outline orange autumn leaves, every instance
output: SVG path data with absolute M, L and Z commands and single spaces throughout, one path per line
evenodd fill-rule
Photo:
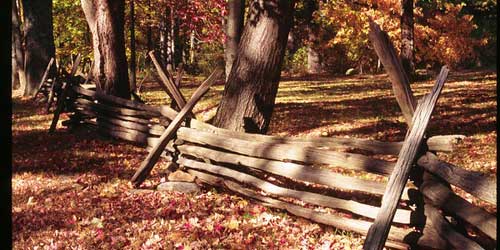
M 458 66 L 476 58 L 474 47 L 485 46 L 488 42 L 487 38 L 476 39 L 471 36 L 472 32 L 477 28 L 473 21 L 473 15 L 462 14 L 465 4 L 436 3 L 434 8 L 422 7 L 419 1 L 415 1 L 414 14 L 414 31 L 415 57 L 416 63 L 424 62 L 429 65 L 438 64 L 446 64 L 452 66 Z M 352 61 L 364 60 L 368 63 L 372 63 L 377 59 L 368 40 L 368 18 L 372 18 L 376 22 L 388 33 L 396 49 L 400 49 L 400 30 L 401 0 L 368 0 L 356 1 L 335 0 L 322 2 L 319 9 L 315 14 L 315 20 L 323 25 L 333 27 L 337 35 L 327 42 L 329 46 L 342 45 L 349 51 L 347 55 Z

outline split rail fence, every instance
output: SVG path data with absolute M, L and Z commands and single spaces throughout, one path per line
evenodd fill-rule
M 436 156 L 436 152 L 449 152 L 455 149 L 462 136 L 450 135 L 425 137 L 425 129 L 447 76 L 447 70 L 442 70 L 435 87 L 414 109 L 415 115 L 407 117 L 410 129 L 405 142 L 386 142 L 364 139 L 333 137 L 283 137 L 241 133 L 218 128 L 195 119 L 191 109 L 221 73 L 217 71 L 209 77 L 188 101 L 184 100 L 177 87 L 179 82 L 158 66 L 161 83 L 180 109 L 176 110 L 167 105 L 155 106 L 102 94 L 90 85 L 64 84 L 50 131 L 54 130 L 61 112 L 68 112 L 70 119 L 62 122 L 66 127 L 91 126 L 102 134 L 148 147 L 151 152 L 132 179 L 134 185 L 139 186 L 151 170 L 160 155 L 168 159 L 177 167 L 195 176 L 201 181 L 211 185 L 223 187 L 268 206 L 285 210 L 292 214 L 341 229 L 368 236 L 364 249 L 379 249 L 380 245 L 400 249 L 406 249 L 417 246 L 434 249 L 494 249 L 497 243 L 496 232 L 497 224 L 496 213 L 492 214 L 459 196 L 451 186 L 459 188 L 473 196 L 496 207 L 496 179 L 477 172 L 467 170 L 441 160 Z M 387 69 L 394 60 L 386 58 L 384 65 Z M 356 178 L 353 174 L 374 177 L 369 179 Z
M 240 194 L 253 198 L 266 205 L 286 210 L 290 213 L 341 229 L 365 235 L 379 210 L 381 199 L 386 187 L 382 177 L 391 175 L 396 163 L 382 159 L 396 157 L 404 142 L 387 142 L 350 138 L 315 137 L 307 138 L 282 137 L 241 133 L 218 128 L 188 117 L 176 131 L 175 136 L 163 150 L 163 156 L 176 163 L 184 170 L 210 185 L 223 186 Z M 439 160 L 434 152 L 448 152 L 453 151 L 460 136 L 431 136 L 427 141 L 428 152 L 418 159 L 413 175 L 418 176 L 423 170 L 423 179 L 406 185 L 393 220 L 386 245 L 391 247 L 405 249 L 413 244 L 438 249 L 458 248 L 463 249 L 492 249 L 496 244 L 496 216 L 472 204 L 459 196 L 450 188 L 450 184 L 460 188 L 478 198 L 496 206 L 496 180 Z M 161 135 L 179 113 L 168 106 L 152 106 L 116 97 L 101 94 L 81 86 L 71 86 L 66 105 L 67 111 L 72 113 L 69 120 L 63 122 L 66 126 L 84 125 L 94 127 L 103 134 L 152 148 L 157 144 Z M 358 179 L 344 173 L 370 173 L 382 181 Z M 336 211 L 327 214 L 326 209 Z M 452 222 L 448 221 L 448 216 L 452 216 Z

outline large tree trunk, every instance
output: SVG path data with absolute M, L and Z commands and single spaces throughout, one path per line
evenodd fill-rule
M 148 20 L 148 24 L 146 32 L 147 42 L 147 49 L 146 58 L 147 58 L 147 53 L 152 50 L 153 50 L 153 40 L 152 31 L 151 16 L 149 12 L 147 14 Z M 151 61 L 147 59 L 146 59 L 145 60 L 145 64 L 147 69 L 149 69 L 150 64 L 151 66 Z M 147 3 L 149 8 L 151 8 L 151 1 L 149 0 L 148 1 Z
M 53 36 L 52 15 L 52 0 L 23 0 L 25 42 L 25 62 L 26 84 L 24 92 L 24 96 L 31 96 L 35 94 L 38 86 L 45 71 L 47 65 L 51 58 L 55 56 L 55 49 Z
M 401 56 L 402 64 L 407 76 L 411 78 L 414 74 L 414 31 L 413 8 L 413 0 L 402 0 L 402 13 L 400 23 L 401 21 Z
M 16 88 L 20 87 L 23 92 L 26 85 L 26 79 L 24 65 L 24 51 L 22 46 L 21 24 L 20 19 L 19 10 L 17 5 L 19 1 L 12 0 L 12 57 L 13 55 L 12 62 L 12 68 L 13 84 L 12 86 Z
M 130 92 L 127 69 L 128 70 L 125 52 L 124 25 L 124 0 L 81 0 L 82 7 L 93 36 L 94 64 L 94 74 L 96 82 L 100 89 L 106 94 L 118 96 L 124 98 L 130 98 Z
M 273 109 L 280 78 L 281 69 L 289 31 L 291 26 L 294 2 L 289 0 L 277 0 L 263 1 L 253 0 L 250 4 L 250 14 L 242 35 L 237 55 L 225 86 L 223 97 L 219 105 L 214 121 L 215 125 L 232 130 L 263 134 L 267 132 Z
M 130 63 L 130 89 L 135 91 L 136 87 L 136 56 L 135 35 L 135 21 L 134 0 L 129 0 L 130 16 L 130 48 L 131 52 Z
M 228 78 L 237 53 L 238 46 L 243 28 L 244 18 L 245 4 L 245 0 L 228 0 L 228 15 L 226 23 L 226 31 L 225 54 L 225 67 L 226 81 Z
M 11 83 L 12 83 L 11 87 L 14 91 L 14 89 L 18 89 L 20 86 L 20 84 L 18 74 L 18 68 L 16 60 L 16 56 L 15 49 L 14 40 L 12 36 L 12 40 L 11 47 L 12 45 L 11 56 L 11 67 L 12 65 L 11 72 Z

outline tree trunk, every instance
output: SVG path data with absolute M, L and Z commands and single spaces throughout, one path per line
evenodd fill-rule
M 216 126 L 232 130 L 266 134 L 274 106 L 288 35 L 292 21 L 294 1 L 284 0 L 277 0 L 263 1 L 253 0 L 250 4 L 250 16 L 244 28 L 236 58 L 226 83 L 222 99 L 219 105 L 214 122 Z
M 162 13 L 162 17 L 160 23 L 160 59 L 167 69 L 171 71 L 173 67 L 172 64 L 173 55 L 172 28 L 171 15 L 173 10 L 171 6 L 167 6 L 164 13 Z
M 147 53 L 152 50 L 153 50 L 153 42 L 152 31 L 151 16 L 149 12 L 149 10 L 147 14 L 148 20 L 148 24 L 146 32 L 147 42 L 147 49 L 146 58 L 147 58 Z M 151 61 L 147 59 L 146 59 L 145 60 L 145 64 L 147 69 L 149 69 L 150 64 L 151 66 Z M 152 1 L 148 0 L 148 7 L 151 8 L 151 2 Z
M 309 43 L 307 49 L 307 69 L 308 73 L 313 74 L 321 73 L 322 69 L 322 59 L 320 54 L 317 48 L 318 44 L 317 29 L 311 26 L 315 26 L 314 24 L 310 24 L 309 35 L 308 34 Z
M 194 64 L 195 58 L 195 32 L 193 29 L 190 34 L 190 39 L 189 56 L 189 62 L 190 64 Z
M 108 94 L 117 96 L 128 99 L 130 98 L 130 92 L 127 69 L 128 70 L 125 52 L 124 23 L 124 0 L 81 0 L 83 10 L 93 36 L 94 62 L 94 76 L 99 89 Z
M 131 52 L 130 63 L 130 88 L 133 92 L 136 88 L 136 56 L 135 35 L 135 21 L 134 4 L 134 0 L 129 0 L 130 16 L 130 48 Z
M 25 47 L 25 62 L 26 84 L 24 92 L 24 96 L 31 96 L 35 94 L 40 81 L 48 63 L 51 57 L 55 57 L 55 50 L 53 34 L 52 17 L 52 0 L 23 0 L 24 22 L 24 29 L 26 42 Z
M 413 8 L 413 0 L 402 0 L 402 13 L 400 23 L 401 21 L 401 56 L 402 64 L 407 76 L 411 78 L 414 74 L 414 31 Z
M 228 15 L 226 23 L 226 32 L 225 55 L 225 70 L 226 80 L 227 80 L 236 56 L 241 35 L 243 28 L 244 18 L 245 4 L 245 0 L 228 0 Z
M 15 49 L 14 40 L 13 36 L 12 35 L 12 40 L 11 47 L 12 45 L 11 56 L 11 66 L 12 64 L 11 73 L 11 88 L 12 90 L 17 89 L 20 87 L 19 77 L 18 76 L 18 65 L 17 65 Z
M 22 46 L 22 41 L 21 28 L 20 30 L 21 25 L 19 11 L 17 5 L 18 1 L 14 0 L 12 2 L 12 57 L 13 55 L 12 64 L 12 68 L 13 84 L 12 86 L 16 88 L 20 87 L 23 92 L 26 85 L 26 79 L 24 65 L 24 52 Z
M 174 50 L 173 65 L 179 66 L 178 65 L 182 64 L 183 60 L 183 52 L 184 48 L 183 44 L 184 44 L 183 40 L 183 36 L 180 35 L 179 26 L 180 26 L 179 22 L 180 22 L 178 18 L 174 17 L 173 28 L 173 34 Z
M 167 70 L 174 71 L 175 67 L 175 21 L 174 10 L 172 6 L 170 8 L 170 19 L 169 17 L 170 23 L 170 27 L 167 38 L 168 42 L 168 47 L 169 45 L 170 50 L 167 50 L 167 55 L 169 59 L 170 64 L 167 64 Z
M 313 14 L 318 8 L 318 4 L 314 1 L 306 1 L 306 22 L 308 35 L 307 56 L 307 73 L 314 74 L 322 72 L 322 59 L 320 54 L 318 50 L 319 44 L 319 39 L 318 35 L 319 31 L 319 26 L 314 22 L 313 18 Z

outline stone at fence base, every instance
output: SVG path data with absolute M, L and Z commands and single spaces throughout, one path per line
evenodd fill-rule
M 185 193 L 195 193 L 200 191 L 200 189 L 198 185 L 194 183 L 184 182 L 164 182 L 166 183 L 162 183 L 157 186 L 157 190 L 162 191 L 175 191 Z
M 174 182 L 194 182 L 195 178 L 195 177 L 183 171 L 179 170 L 176 171 L 172 173 L 168 176 L 168 180 Z

